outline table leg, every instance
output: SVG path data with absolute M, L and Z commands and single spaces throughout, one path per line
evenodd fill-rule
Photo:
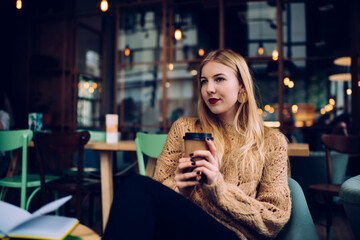
M 113 198 L 113 182 L 112 165 L 111 152 L 109 151 L 102 151 L 101 153 L 100 151 L 101 165 L 100 167 L 101 171 L 101 184 L 102 206 L 103 227 L 103 231 L 104 231 L 107 223 Z

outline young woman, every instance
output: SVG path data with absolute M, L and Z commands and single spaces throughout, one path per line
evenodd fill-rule
M 168 187 L 166 188 L 149 179 L 138 178 L 126 181 L 120 189 L 118 198 L 114 201 L 104 239 L 116 239 L 115 236 L 124 237 L 125 228 L 130 229 L 128 221 L 131 216 L 139 221 L 137 232 L 144 230 L 148 233 L 132 235 L 132 239 L 189 239 L 251 239 L 274 238 L 290 218 L 291 208 L 290 192 L 287 181 L 288 163 L 286 138 L 278 131 L 264 127 L 263 122 L 257 111 L 253 82 L 246 62 L 240 55 L 230 50 L 218 50 L 209 53 L 200 65 L 198 73 L 200 96 L 198 103 L 198 118 L 181 117 L 173 124 L 162 152 L 158 159 L 154 179 Z M 199 150 L 192 153 L 191 158 L 184 155 L 184 143 L 182 139 L 186 132 L 200 132 L 211 133 L 215 140 L 205 139 L 210 151 Z M 140 208 L 140 212 L 131 207 L 123 207 L 131 205 L 135 200 Z M 206 176 L 207 182 L 198 181 L 196 176 Z M 188 172 L 189 167 L 194 171 Z

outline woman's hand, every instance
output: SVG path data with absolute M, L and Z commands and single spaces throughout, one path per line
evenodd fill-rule
M 185 156 L 184 152 L 182 157 L 179 161 L 179 163 L 175 171 L 175 178 L 176 186 L 179 190 L 179 191 L 183 196 L 188 197 L 193 189 L 193 187 L 200 184 L 199 181 L 196 180 L 196 176 L 200 174 L 200 172 L 194 171 L 188 171 L 189 169 L 193 169 L 196 164 L 195 161 L 188 157 L 185 157 Z
M 219 169 L 216 151 L 216 148 L 214 144 L 211 140 L 205 139 L 207 140 L 205 140 L 209 148 L 209 150 L 198 150 L 194 152 L 193 158 L 202 158 L 201 160 L 197 160 L 196 163 L 195 167 L 193 171 L 201 174 L 206 176 L 207 180 L 205 183 L 210 184 L 212 184 L 216 182 L 218 178 L 219 174 Z

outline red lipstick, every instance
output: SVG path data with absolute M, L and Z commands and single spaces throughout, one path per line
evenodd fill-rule
M 211 98 L 208 100 L 210 104 L 215 104 L 221 99 Z

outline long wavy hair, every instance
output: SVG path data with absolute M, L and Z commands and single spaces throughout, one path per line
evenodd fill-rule
M 250 73 L 248 66 L 244 58 L 240 55 L 229 49 L 216 50 L 209 53 L 200 64 L 198 72 L 199 95 L 198 106 L 198 113 L 202 131 L 212 133 L 214 137 L 214 141 L 217 151 L 219 164 L 221 164 L 222 158 L 224 154 L 225 144 L 229 141 L 226 137 L 224 125 L 215 113 L 214 115 L 207 106 L 201 95 L 201 90 L 200 81 L 204 65 L 212 61 L 222 64 L 232 69 L 239 82 L 245 89 L 247 100 L 245 103 L 240 103 L 233 122 L 236 131 L 243 140 L 244 144 L 238 148 L 238 152 L 240 155 L 240 159 L 244 159 L 246 161 L 242 161 L 241 170 L 248 166 L 253 172 L 255 165 L 255 159 L 260 159 L 263 163 L 264 159 L 264 126 L 262 118 L 258 113 L 258 108 L 255 97 L 253 80 Z

